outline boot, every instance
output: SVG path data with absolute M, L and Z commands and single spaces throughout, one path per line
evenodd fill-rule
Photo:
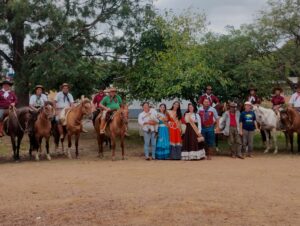
M 212 158 L 211 159 L 212 151 L 213 151 L 211 147 L 209 147 L 209 149 L 208 147 L 206 151 L 207 159 L 207 160 L 211 160 Z
M 3 131 L 3 122 L 0 122 L 0 137 L 3 137 L 4 136 Z

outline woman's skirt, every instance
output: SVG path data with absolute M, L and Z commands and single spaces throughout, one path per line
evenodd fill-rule
M 184 160 L 198 160 L 206 158 L 204 146 L 204 142 L 199 143 L 197 139 L 197 134 L 189 123 L 187 123 L 186 131 L 183 140 L 183 145 L 181 155 L 181 159 Z
M 170 158 L 170 145 L 169 136 L 169 132 L 168 128 L 164 125 L 159 125 L 158 132 L 158 134 L 156 148 L 155 158 L 159 160 L 165 160 Z
M 170 159 L 173 160 L 180 160 L 181 158 L 182 141 L 181 136 L 181 132 L 179 128 L 175 127 L 171 127 L 169 128 L 170 138 Z

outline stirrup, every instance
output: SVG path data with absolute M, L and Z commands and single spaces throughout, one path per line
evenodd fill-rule
M 105 134 L 105 130 L 101 129 L 100 132 L 100 134 Z

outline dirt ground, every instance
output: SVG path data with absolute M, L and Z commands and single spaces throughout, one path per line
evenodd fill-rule
M 222 156 L 214 157 L 212 161 L 195 161 L 191 162 L 177 161 L 144 161 L 142 155 L 142 144 L 138 139 L 130 137 L 127 143 L 127 160 L 122 161 L 118 150 L 119 159 L 113 163 L 110 159 L 110 152 L 105 152 L 105 157 L 102 161 L 96 157 L 97 153 L 96 141 L 93 136 L 83 135 L 80 145 L 81 158 L 70 160 L 58 154 L 53 154 L 53 161 L 43 159 L 39 162 L 31 161 L 27 159 L 26 147 L 23 146 L 22 161 L 18 163 L 13 162 L 9 156 L 2 154 L 0 165 L 0 225 L 132 225 L 136 226 L 185 225 L 250 225 L 300 225 L 300 219 L 300 155 L 281 154 L 276 156 L 256 154 L 255 158 L 242 160 Z M 0 145 L 2 149 L 8 142 L 6 137 Z

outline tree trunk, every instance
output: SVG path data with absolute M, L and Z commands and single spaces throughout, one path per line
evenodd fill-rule
M 10 31 L 12 39 L 12 50 L 11 48 L 12 56 L 12 66 L 15 72 L 15 81 L 16 89 L 15 89 L 18 99 L 18 106 L 23 106 L 28 105 L 29 101 L 28 94 L 29 96 L 28 79 L 28 78 L 24 72 L 24 57 L 25 53 L 24 44 L 25 39 L 24 26 L 24 21 L 20 20 L 16 20 L 14 15 L 13 12 L 9 11 L 7 15 L 7 19 L 9 23 L 14 23 L 19 22 L 13 26 Z

